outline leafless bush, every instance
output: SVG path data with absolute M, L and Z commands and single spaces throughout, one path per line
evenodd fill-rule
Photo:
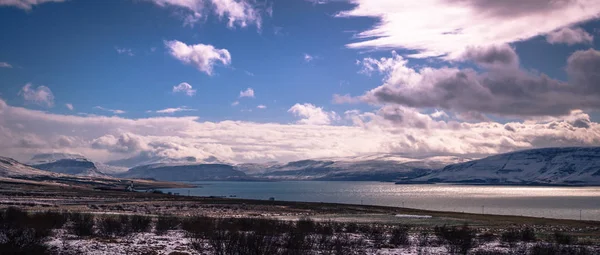
M 536 237 L 534 229 L 530 227 L 525 227 L 527 228 L 521 229 L 513 228 L 509 229 L 503 233 L 502 232 L 501 239 L 502 241 L 511 244 L 513 244 L 520 241 L 525 242 L 532 242 L 536 241 Z
M 364 230 L 367 231 L 366 233 L 369 239 L 372 241 L 375 248 L 380 248 L 384 246 L 387 238 L 385 232 L 384 228 L 378 225 L 364 225 L 370 227 L 364 227 Z
M 195 216 L 184 219 L 181 224 L 182 229 L 186 231 L 188 235 L 194 238 L 200 238 L 205 237 L 209 234 L 216 229 L 216 219 L 204 216 Z
M 3 211 L 0 211 L 0 254 L 46 254 L 48 247 L 44 244 L 51 232 L 51 224 L 41 222 L 37 216 L 34 221 L 32 216 L 17 208 L 11 207 Z M 40 225 L 35 225 L 39 223 L 43 223 Z
M 318 224 L 309 218 L 300 218 L 296 223 L 296 231 L 299 232 L 307 234 L 316 233 L 318 230 Z
M 179 218 L 172 216 L 159 216 L 156 222 L 155 231 L 157 235 L 162 235 L 168 231 L 169 230 L 174 230 L 178 228 L 180 224 L 180 222 Z
M 558 231 L 554 233 L 554 240 L 557 244 L 566 245 L 571 245 L 576 243 L 577 242 L 577 238 L 574 236 L 570 235 L 566 233 L 560 232 L 559 233 Z
M 71 223 L 69 230 L 72 234 L 82 237 L 92 236 L 94 233 L 94 216 L 90 214 L 73 213 L 69 215 L 69 219 Z
M 409 234 L 410 226 L 401 225 L 397 226 L 393 229 L 392 230 L 389 242 L 390 244 L 398 246 L 403 245 L 409 245 L 410 243 L 410 238 Z
M 475 245 L 475 240 L 476 231 L 465 225 L 461 227 L 452 226 L 454 227 L 441 226 L 443 227 L 435 227 L 434 231 L 435 231 L 436 236 L 445 242 L 448 252 L 452 254 L 467 254 Z
M 129 218 L 128 227 L 134 232 L 139 233 L 144 232 L 148 232 L 150 228 L 150 226 L 152 219 L 146 216 L 136 215 L 134 215 Z
M 120 217 L 108 216 L 99 218 L 97 224 L 98 231 L 98 235 L 103 237 L 124 236 L 132 232 L 128 225 L 129 221 L 129 217 L 125 215 L 118 216 Z
M 355 233 L 357 232 L 359 228 L 358 224 L 354 223 L 347 223 L 345 226 L 345 232 L 350 233 Z
M 283 254 L 288 255 L 301 255 L 306 254 L 306 251 L 312 249 L 312 244 L 308 241 L 308 236 L 305 232 L 294 230 L 296 231 L 292 231 L 283 237 Z

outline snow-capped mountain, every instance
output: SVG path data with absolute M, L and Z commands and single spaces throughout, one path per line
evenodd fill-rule
M 245 164 L 236 166 L 237 169 L 259 177 L 271 179 L 308 180 L 341 180 L 364 181 L 389 181 L 400 180 L 419 177 L 441 168 L 451 163 L 462 162 L 466 160 L 458 157 L 444 156 L 424 158 L 413 158 L 391 154 L 383 154 L 381 155 L 365 156 L 350 158 L 335 158 L 312 160 L 304 160 L 292 162 L 285 164 L 277 164 L 265 165 L 262 171 L 257 170 L 261 166 L 254 164 Z
M 129 170 L 129 168 L 109 165 L 102 163 L 94 162 L 94 164 L 98 170 L 99 171 L 107 175 L 114 175 L 118 174 L 123 173 Z
M 47 153 L 45 154 L 38 154 L 33 156 L 29 164 L 38 169 L 58 173 L 80 176 L 99 177 L 105 177 L 106 175 L 97 169 L 96 165 L 91 161 L 85 158 L 84 156 L 76 154 L 54 153 Z
M 217 180 L 244 180 L 247 176 L 242 172 L 234 169 L 234 167 L 230 165 L 220 164 L 196 164 L 174 163 L 167 164 L 163 163 L 154 164 L 135 167 L 126 172 L 117 175 L 117 176 L 127 178 L 152 179 L 166 181 L 194 181 Z
M 141 166 L 157 164 L 181 164 L 216 163 L 224 163 L 213 157 L 209 157 L 203 160 L 192 157 L 174 158 L 156 155 L 147 152 L 143 152 L 139 154 L 132 157 L 117 160 L 113 160 L 105 163 L 106 165 L 120 167 L 131 168 Z
M 25 165 L 13 159 L 4 157 L 0 157 L 0 177 L 11 178 L 18 178 L 25 177 L 29 178 L 39 176 L 57 176 L 60 174 L 53 173 L 46 171 L 41 170 Z
M 79 154 L 61 153 L 41 153 L 43 154 L 38 154 L 34 155 L 28 163 L 28 164 L 33 165 L 43 164 L 47 163 L 51 163 L 56 161 L 65 159 L 82 160 L 87 160 L 84 156 Z
M 600 147 L 575 147 L 573 148 L 555 148 L 535 149 L 502 154 L 463 163 L 448 165 L 441 170 L 413 180 L 419 182 L 497 184 L 531 184 L 564 185 L 600 185 Z

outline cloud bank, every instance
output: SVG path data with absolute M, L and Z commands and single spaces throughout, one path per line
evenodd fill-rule
M 600 52 L 593 49 L 575 52 L 568 58 L 566 70 L 569 76 L 568 82 L 553 79 L 543 74 L 538 74 L 519 69 L 517 56 L 508 47 L 501 50 L 494 48 L 478 49 L 466 55 L 484 66 L 484 71 L 480 72 L 473 69 L 460 69 L 453 67 L 442 67 L 438 68 L 426 67 L 416 69 L 408 66 L 408 60 L 393 52 L 392 57 L 379 59 L 366 58 L 360 62 L 362 66 L 361 72 L 369 74 L 375 72 L 382 73 L 385 77 L 382 85 L 369 91 L 362 96 L 336 95 L 333 100 L 338 103 L 348 103 L 365 102 L 375 104 L 390 104 L 416 108 L 436 108 L 458 113 L 481 115 L 490 114 L 500 116 L 527 119 L 539 117 L 553 117 L 566 116 L 577 110 L 600 110 L 600 77 L 597 70 L 600 70 Z
M 299 104 L 292 107 L 289 111 L 302 119 L 296 124 L 259 123 L 239 121 L 203 122 L 197 117 L 160 117 L 133 119 L 114 116 L 79 116 L 55 114 L 7 105 L 5 101 L 0 100 L 0 154 L 26 160 L 32 154 L 40 152 L 74 152 L 83 154 L 97 161 L 123 158 L 143 154 L 176 158 L 192 156 L 198 158 L 214 157 L 231 162 L 261 162 L 274 160 L 285 161 L 310 158 L 355 156 L 379 153 L 436 154 L 479 154 L 504 152 L 524 148 L 554 146 L 587 146 L 600 144 L 600 124 L 590 121 L 588 114 L 576 110 L 567 117 L 538 121 L 499 123 L 493 122 L 467 123 L 437 119 L 431 114 L 422 113 L 411 108 L 399 106 L 388 106 L 374 112 L 348 111 L 343 117 L 352 124 L 343 126 L 329 125 L 337 115 L 310 104 Z

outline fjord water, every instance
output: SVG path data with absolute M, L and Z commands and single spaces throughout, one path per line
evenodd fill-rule
M 580 219 L 580 209 L 583 220 L 600 220 L 600 187 L 556 187 L 453 185 L 396 185 L 392 183 L 376 182 L 337 182 L 315 181 L 284 181 L 282 182 L 197 182 L 198 188 L 186 189 L 168 189 L 163 191 L 175 192 L 183 195 L 202 196 L 234 196 L 238 198 L 257 199 L 268 199 L 273 196 L 276 200 L 317 202 L 326 202 L 391 206 L 403 206 L 413 208 L 432 210 L 477 213 L 495 214 L 528 216 L 569 219 Z

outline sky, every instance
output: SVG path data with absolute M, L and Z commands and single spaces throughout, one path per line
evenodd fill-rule
M 600 146 L 600 3 L 596 0 L 420 0 L 109 0 L 0 0 L 0 155 L 27 161 L 33 154 L 54 152 L 77 153 L 101 162 L 145 155 L 170 158 L 194 157 L 199 161 L 211 158 L 234 163 L 278 161 L 283 162 L 311 158 L 339 158 L 390 153 L 417 156 L 450 155 L 487 155 L 531 148 L 570 146 Z

